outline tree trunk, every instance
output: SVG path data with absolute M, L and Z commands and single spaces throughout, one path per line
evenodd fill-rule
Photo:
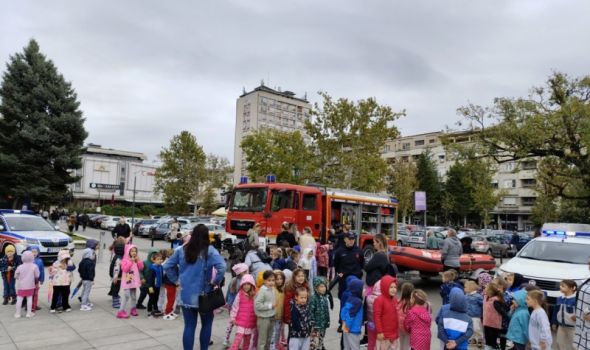
M 463 218 L 463 227 L 466 227 L 467 225 L 467 218 L 466 214 Z

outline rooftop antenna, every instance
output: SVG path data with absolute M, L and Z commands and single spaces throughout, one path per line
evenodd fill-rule
M 308 101 L 307 100 L 307 92 L 305 92 L 304 95 L 304 100 Z
M 262 78 L 260 84 L 262 86 L 264 86 L 264 81 Z
M 246 91 L 244 85 L 242 91 L 245 96 L 246 92 Z

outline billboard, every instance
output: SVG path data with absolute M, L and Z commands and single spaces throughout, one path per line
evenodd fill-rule
M 422 191 L 417 191 L 414 193 L 414 197 L 415 211 L 425 211 L 427 210 L 426 197 L 426 192 Z

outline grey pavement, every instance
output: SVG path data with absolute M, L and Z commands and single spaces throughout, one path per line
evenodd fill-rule
M 15 307 L 11 305 L 0 306 L 0 350 L 23 349 L 114 349 L 118 350 L 135 349 L 182 349 L 182 339 L 183 323 L 181 317 L 173 321 L 166 321 L 160 318 L 156 319 L 148 318 L 146 310 L 140 310 L 140 316 L 122 320 L 115 318 L 116 310 L 111 307 L 111 299 L 107 294 L 110 287 L 108 272 L 108 261 L 111 254 L 104 250 L 103 261 L 97 263 L 95 285 L 90 296 L 95 308 L 91 311 L 79 311 L 79 303 L 76 296 L 71 302 L 73 312 L 50 314 L 49 309 L 47 284 L 43 285 L 40 291 L 39 303 L 42 308 L 32 319 L 14 319 Z M 228 313 L 224 312 L 215 316 L 211 349 L 224 349 L 222 343 L 228 320 Z M 419 279 L 413 280 L 418 288 L 424 289 L 428 294 L 436 313 L 440 306 L 440 297 L 438 293 L 440 281 L 423 281 Z M 326 335 L 326 349 L 339 349 L 339 335 L 336 331 L 338 315 L 338 302 L 335 297 L 335 308 L 331 312 L 331 326 Z M 152 244 L 148 239 L 135 238 L 134 243 L 140 248 L 142 259 Z M 99 238 L 100 230 L 88 229 L 82 234 L 88 237 Z M 440 347 L 436 337 L 436 327 L 432 325 L 432 350 Z M 157 241 L 155 246 L 159 248 L 169 247 L 166 242 Z M 81 253 L 77 251 L 74 255 L 74 261 L 78 264 Z M 81 279 L 75 270 L 73 286 Z M 110 233 L 107 233 L 106 245 L 110 244 L 112 240 Z M 194 348 L 199 348 L 197 340 Z

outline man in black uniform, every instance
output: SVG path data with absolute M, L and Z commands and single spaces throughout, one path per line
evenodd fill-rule
M 334 257 L 334 265 L 336 274 L 339 279 L 339 291 L 338 293 L 339 299 L 346 288 L 346 278 L 349 276 L 355 276 L 360 279 L 361 279 L 363 275 L 364 257 L 361 249 L 356 244 L 356 235 L 353 231 L 346 233 L 344 239 L 345 245 L 336 250 Z
M 124 217 L 120 217 L 119 221 L 112 231 L 113 238 L 123 237 L 127 239 L 128 238 L 130 237 L 131 233 L 131 229 L 129 225 L 126 222 Z

